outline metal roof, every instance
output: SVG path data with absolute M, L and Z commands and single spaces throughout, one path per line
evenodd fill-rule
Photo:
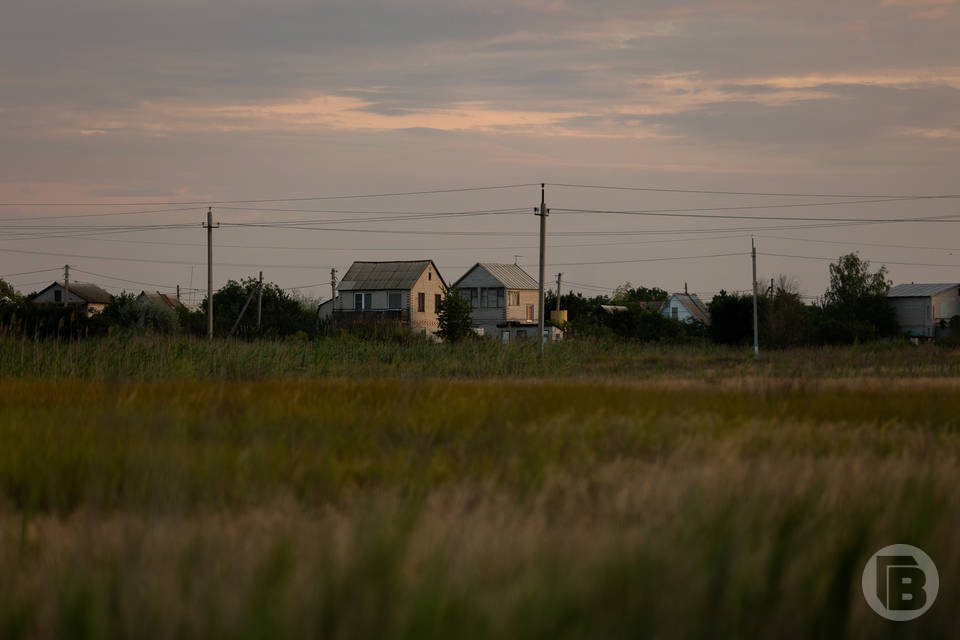
M 514 263 L 477 263 L 453 285 L 455 286 L 464 279 L 477 268 L 483 269 L 503 286 L 508 289 L 515 289 L 524 290 L 539 289 L 539 282 L 531 276 L 518 265 Z
M 679 300 L 696 319 L 706 324 L 710 324 L 710 318 L 708 309 L 696 294 L 687 294 L 675 293 L 670 296 Z
M 86 303 L 103 304 L 108 304 L 112 302 L 113 296 L 108 292 L 99 286 L 91 283 L 69 282 L 69 293 L 83 299 Z M 42 290 L 34 295 L 31 300 L 49 289 L 53 287 L 63 287 L 63 282 L 53 282 Z
M 960 283 L 945 283 L 917 284 L 912 283 L 908 284 L 900 284 L 893 287 L 888 292 L 887 297 L 901 298 L 906 297 L 927 297 L 941 293 L 949 289 L 960 286 Z
M 443 281 L 432 260 L 418 260 L 415 261 L 354 262 L 342 279 L 339 287 L 341 291 L 362 290 L 366 291 L 377 290 L 407 290 L 413 287 L 427 268 L 432 265 L 438 276 Z
M 142 291 L 140 295 L 144 297 L 154 304 L 161 307 L 161 308 L 166 307 L 173 309 L 184 306 L 181 301 L 174 296 L 162 293 L 158 291 Z

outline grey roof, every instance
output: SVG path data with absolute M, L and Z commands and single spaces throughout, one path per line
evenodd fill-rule
M 341 281 L 339 287 L 341 291 L 348 291 L 361 290 L 365 291 L 380 290 L 407 290 L 412 288 L 427 268 L 432 265 L 438 276 L 443 280 L 432 260 L 418 260 L 416 261 L 396 261 L 376 262 L 358 261 L 353 263 Z
M 154 304 L 162 308 L 168 307 L 172 309 L 176 309 L 184 306 L 180 300 L 175 297 L 177 296 L 162 293 L 158 291 L 142 291 L 140 295 L 145 297 Z
M 597 311 L 602 311 L 608 314 L 612 314 L 614 313 L 628 311 L 628 307 L 619 305 L 600 305 Z
M 893 287 L 888 292 L 887 297 L 901 298 L 904 297 L 926 297 L 938 294 L 951 288 L 960 286 L 960 283 L 911 284 L 900 284 Z
M 81 298 L 87 303 L 102 304 L 108 304 L 112 302 L 113 296 L 108 292 L 99 286 L 91 283 L 69 282 L 69 292 Z M 53 287 L 64 287 L 63 282 L 53 282 L 35 295 L 34 297 Z
M 675 293 L 670 297 L 676 297 L 696 319 L 706 324 L 710 323 L 709 313 L 706 307 L 696 294 L 687 294 Z
M 454 285 L 455 288 L 459 282 L 463 280 L 473 271 L 478 268 L 483 269 L 507 289 L 517 289 L 522 290 L 539 289 L 539 282 L 531 276 L 518 265 L 514 263 L 477 263 L 462 276 Z

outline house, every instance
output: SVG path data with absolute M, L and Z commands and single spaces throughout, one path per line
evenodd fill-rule
M 327 321 L 332 317 L 334 308 L 334 299 L 331 298 L 319 304 L 316 313 L 318 322 Z
M 952 317 L 960 314 L 960 283 L 914 284 L 898 284 L 889 290 L 887 297 L 896 314 L 897 321 L 902 331 L 912 336 L 933 338 L 945 332 Z
M 660 311 L 664 316 L 684 322 L 691 322 L 698 321 L 706 325 L 710 324 L 709 312 L 704 304 L 695 294 L 681 293 L 673 293 L 660 305 Z
M 413 261 L 354 262 L 340 281 L 338 295 L 333 313 L 341 321 L 358 320 L 360 316 L 382 318 L 400 322 L 422 333 L 434 335 L 438 329 L 437 309 L 446 285 L 435 264 L 430 259 Z
M 536 337 L 539 331 L 539 283 L 518 265 L 509 263 L 477 263 L 452 285 L 470 302 L 472 309 L 472 326 L 476 332 L 506 342 Z M 545 327 L 545 332 L 549 330 L 548 339 L 556 341 L 562 333 L 554 327 Z
M 141 303 L 150 303 L 164 310 L 171 310 L 175 311 L 185 307 L 178 297 L 156 291 L 142 291 L 137 297 L 137 301 Z
M 113 300 L 112 295 L 97 285 L 89 283 L 70 282 L 68 295 L 66 300 L 67 304 L 81 306 L 86 316 L 98 314 Z M 28 301 L 33 304 L 63 304 L 65 289 L 63 282 L 54 282 L 48 286 L 30 297 Z

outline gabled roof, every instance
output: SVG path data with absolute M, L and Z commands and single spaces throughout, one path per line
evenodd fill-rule
M 156 291 L 142 291 L 140 295 L 145 297 L 154 304 L 161 307 L 168 307 L 172 309 L 176 309 L 184 306 L 181 301 L 174 296 Z
M 955 287 L 960 286 L 960 283 L 911 284 L 900 284 L 893 287 L 888 292 L 887 297 L 895 298 L 912 297 L 926 297 L 938 294 Z
M 709 313 L 706 307 L 696 294 L 690 294 L 672 293 L 670 299 L 676 298 L 694 317 L 705 324 L 709 324 L 710 320 Z
M 76 296 L 88 303 L 99 304 L 108 304 L 112 302 L 113 296 L 108 292 L 97 285 L 91 283 L 69 282 L 69 293 Z M 54 287 L 58 287 L 63 288 L 63 282 L 53 282 L 42 290 L 34 295 L 31 300 L 48 290 Z
M 611 315 L 615 313 L 628 311 L 628 307 L 620 305 L 599 305 L 597 312 L 603 312 Z
M 518 265 L 514 263 L 482 263 L 478 262 L 454 283 L 455 288 L 472 273 L 478 269 L 482 270 L 501 285 L 507 289 L 529 290 L 534 289 L 539 289 L 539 283 Z
M 430 265 L 440 278 L 441 283 L 446 284 L 432 260 L 418 260 L 416 261 L 389 261 L 381 262 L 359 261 L 353 263 L 341 281 L 339 287 L 341 291 L 348 291 L 361 290 L 367 291 L 378 290 L 407 290 L 412 288 Z

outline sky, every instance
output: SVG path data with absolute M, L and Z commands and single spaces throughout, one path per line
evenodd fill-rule
M 71 264 L 71 280 L 96 282 L 115 292 L 182 287 L 186 301 L 199 301 L 206 278 L 206 209 L 214 202 L 215 284 L 255 275 L 315 298 L 328 298 L 331 267 L 342 275 L 353 260 L 434 259 L 449 283 L 477 261 L 517 262 L 537 276 L 540 183 L 547 183 L 547 283 L 562 271 L 566 287 L 598 295 L 624 282 L 704 295 L 751 288 L 750 242 L 756 236 L 759 278 L 789 275 L 809 297 L 823 295 L 831 259 L 855 250 L 898 282 L 960 282 L 960 222 L 880 222 L 892 218 L 960 216 L 960 198 L 886 198 L 960 194 L 960 8 L 955 0 L 787 1 L 463 0 L 242 1 L 3 0 L 0 46 L 0 275 L 26 292 L 42 288 Z M 334 199 L 343 196 L 505 186 L 509 188 Z M 777 195 L 739 195 L 683 191 L 745 192 Z

